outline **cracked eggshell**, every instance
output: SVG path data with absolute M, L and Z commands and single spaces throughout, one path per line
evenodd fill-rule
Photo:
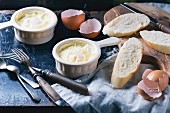
M 81 23 L 85 21 L 85 13 L 81 10 L 70 9 L 63 11 L 61 14 L 61 18 L 64 25 L 68 28 L 72 30 L 78 30 L 81 24 Z
M 148 79 L 158 83 L 159 86 L 161 91 L 166 90 L 164 89 L 168 86 L 169 80 L 169 76 L 165 71 L 161 70 L 154 70 L 156 71 L 151 71 L 153 72 L 149 73 L 147 77 Z
M 97 19 L 88 19 L 88 20 L 83 22 L 80 26 L 80 30 L 79 31 L 84 37 L 89 38 L 94 38 L 98 36 L 101 30 L 102 25 L 101 24 Z
M 159 94 L 158 96 L 159 98 L 160 94 L 159 95 L 160 92 L 162 96 L 161 90 L 162 91 L 164 91 L 168 85 L 169 81 L 169 76 L 165 71 L 161 70 L 153 70 L 155 71 L 149 70 L 145 70 L 145 72 L 143 74 L 143 80 L 138 83 L 138 85 L 137 90 L 140 95 L 144 97 L 142 98 L 149 100 L 154 100 L 152 99 L 157 98 L 155 97 L 150 96 L 147 94 L 148 93 L 144 91 L 144 87 L 146 89 L 147 87 L 152 89 L 156 89 L 157 87 L 158 91 L 157 94 Z M 157 93 L 155 92 L 153 92 L 149 94 L 151 95 L 153 93 L 153 96 L 156 96 L 155 94 Z M 158 85 L 155 85 L 156 84 Z

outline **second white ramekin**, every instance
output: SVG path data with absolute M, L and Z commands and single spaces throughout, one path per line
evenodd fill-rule
M 63 40 L 58 43 L 53 47 L 52 54 L 55 60 L 56 64 L 56 68 L 57 70 L 60 74 L 73 79 L 80 77 L 84 75 L 92 73 L 97 67 L 98 61 L 99 57 L 100 59 L 101 51 L 101 47 L 109 46 L 113 45 L 117 45 L 121 42 L 120 39 L 119 39 L 115 37 L 112 37 L 99 41 L 96 42 L 88 39 L 80 38 L 71 38 Z M 76 40 L 83 41 L 89 44 L 93 47 L 96 54 L 93 58 L 86 62 L 78 63 L 72 63 L 62 60 L 59 56 L 59 50 L 61 46 L 72 41 L 78 41 Z

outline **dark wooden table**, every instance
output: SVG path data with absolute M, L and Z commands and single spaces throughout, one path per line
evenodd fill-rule
M 0 70 L 0 110 L 7 111 L 11 111 L 11 112 L 15 110 L 19 111 L 24 110 L 24 112 L 29 110 L 45 112 L 45 111 L 50 112 L 62 111 L 63 113 L 66 112 L 70 112 L 68 113 L 75 112 L 70 108 L 72 107 L 66 106 L 62 107 L 60 106 L 56 106 L 48 97 L 41 88 L 35 89 L 34 89 L 27 85 L 29 89 L 33 91 L 38 94 L 39 97 L 41 97 L 41 101 L 42 102 L 38 103 L 33 102 L 27 93 L 20 84 L 14 74 L 6 71 L 7 70 Z M 55 66 L 55 62 L 52 56 L 52 49 L 55 44 L 60 41 L 67 38 L 74 37 L 83 37 L 77 30 L 75 31 L 67 29 L 63 24 L 60 17 L 61 11 L 56 11 L 56 13 L 58 17 L 58 22 L 55 29 L 55 34 L 53 38 L 48 42 L 44 44 L 38 45 L 28 45 L 20 42 L 15 38 L 14 34 L 13 27 L 9 27 L 0 31 L 0 52 L 2 53 L 6 53 L 11 52 L 12 47 L 13 48 L 20 48 L 22 49 L 30 56 L 33 66 L 51 70 L 52 72 L 56 72 Z M 18 63 L 11 60 L 6 60 L 7 64 L 12 64 L 18 66 L 22 75 L 32 80 L 34 80 L 28 71 L 28 69 L 24 66 Z M 9 21 L 14 11 L 10 11 L 6 10 L 0 12 L 0 22 L 2 22 Z M 90 11 L 91 17 L 94 17 L 101 21 L 102 25 L 103 23 L 103 16 L 105 12 L 105 11 L 98 12 L 94 11 Z M 100 40 L 106 37 L 106 36 L 101 35 L 103 34 L 101 32 L 100 35 L 92 40 Z M 53 81 L 49 80 L 44 77 L 50 84 L 51 84 L 55 83 Z

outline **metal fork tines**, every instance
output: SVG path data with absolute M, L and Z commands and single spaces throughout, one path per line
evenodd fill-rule
M 56 91 L 51 87 L 49 83 L 47 83 L 41 76 L 40 78 L 40 74 L 35 71 L 34 70 L 31 65 L 30 60 L 30 59 L 27 54 L 22 51 L 21 49 L 16 48 L 11 50 L 13 51 L 11 52 L 15 53 L 18 58 L 18 59 L 15 60 L 16 59 L 12 59 L 14 60 L 20 63 L 22 63 L 26 65 L 35 79 L 37 80 L 39 84 L 46 93 L 54 103 L 58 100 L 60 99 L 60 97 Z
M 17 57 L 16 59 L 16 57 L 13 59 L 20 63 L 22 63 L 29 67 L 30 65 L 29 57 L 20 49 L 15 48 L 17 49 L 12 49 L 12 51 Z
M 8 53 L 4 54 L 0 54 L 0 58 L 3 59 L 12 59 L 18 62 L 20 62 L 20 61 L 16 55 L 15 53 Z

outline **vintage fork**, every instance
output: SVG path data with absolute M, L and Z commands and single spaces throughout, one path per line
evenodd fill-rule
M 11 50 L 13 51 L 11 52 L 15 53 L 18 58 L 18 59 L 16 58 L 12 59 L 20 63 L 22 63 L 26 65 L 32 74 L 34 78 L 38 81 L 39 84 L 46 93 L 54 103 L 58 102 L 56 101 L 60 99 L 60 97 L 56 91 L 41 77 L 40 78 L 40 74 L 33 70 L 33 68 L 31 66 L 30 60 L 28 56 L 26 56 L 28 55 L 24 53 L 21 49 L 16 48 Z

